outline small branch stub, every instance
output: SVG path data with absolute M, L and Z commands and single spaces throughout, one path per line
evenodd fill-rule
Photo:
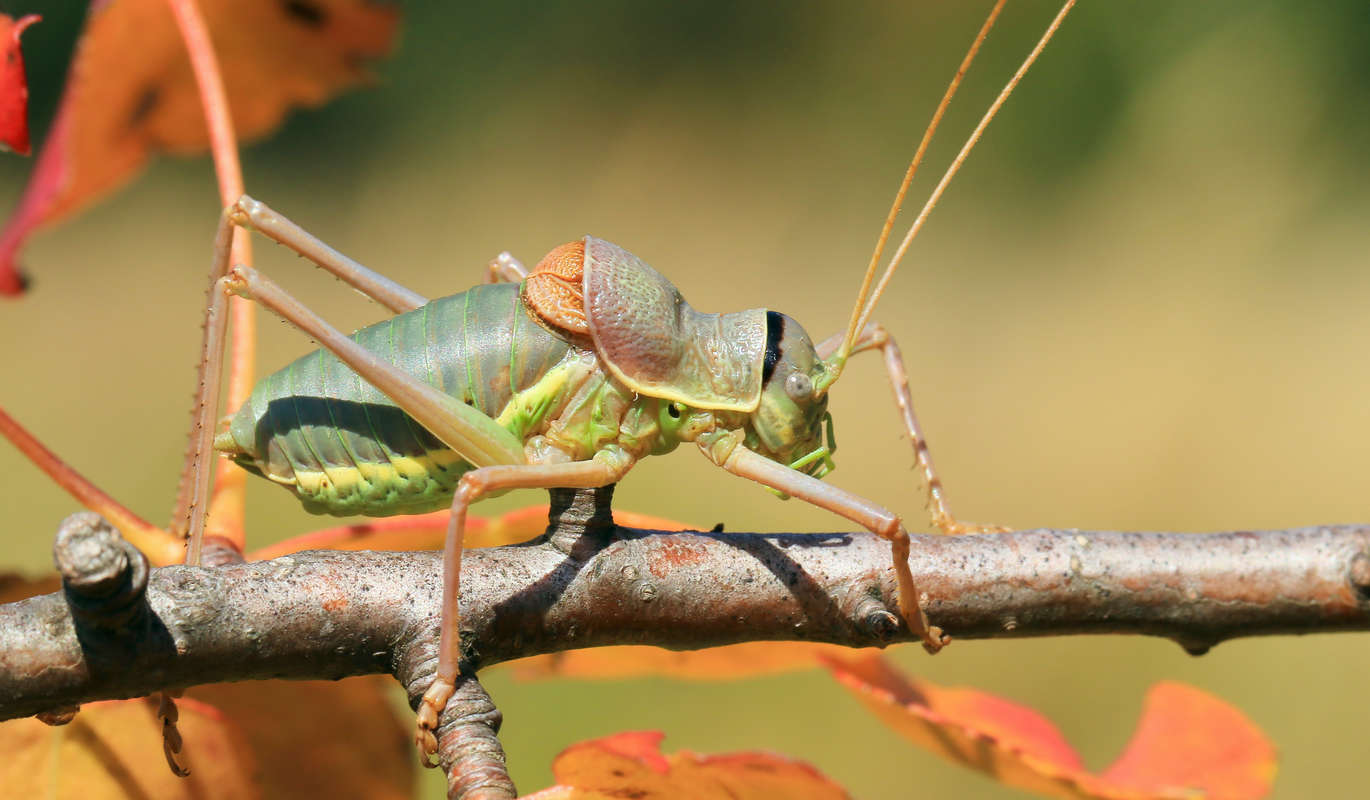
M 108 631 L 127 630 L 138 615 L 146 611 L 145 593 L 149 571 L 146 557 L 122 537 L 118 531 L 96 513 L 87 511 L 71 515 L 60 525 L 53 550 L 55 566 L 61 575 L 67 601 L 77 623 Z
M 1370 599 L 1370 554 L 1362 552 L 1355 556 L 1352 560 L 1349 572 L 1349 578 L 1352 585 L 1362 597 Z

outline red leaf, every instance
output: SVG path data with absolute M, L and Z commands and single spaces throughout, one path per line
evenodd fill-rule
M 23 291 L 14 260 L 24 240 L 38 226 L 56 221 L 124 184 L 157 152 L 196 153 L 208 147 L 207 129 L 185 48 L 165 0 L 108 0 L 92 3 L 57 116 L 17 209 L 0 235 L 0 295 Z M 388 54 L 399 17 L 396 7 L 358 0 L 312 0 L 306 3 L 282 3 L 271 0 L 200 0 L 221 65 L 235 127 L 242 138 L 260 137 L 274 128 L 291 107 L 319 105 L 338 92 L 370 77 L 364 63 Z
M 1117 762 L 1102 774 L 1088 773 L 1077 754 L 1051 722 L 1030 708 L 975 690 L 943 687 L 906 678 L 877 655 L 848 660 L 825 657 L 833 674 L 885 723 L 917 744 L 950 761 L 986 773 L 1002 783 L 1049 797 L 1098 800 L 1161 800 L 1216 797 L 1234 800 L 1263 797 L 1270 789 L 1275 769 L 1275 751 L 1262 732 L 1235 708 L 1195 688 L 1173 683 L 1160 683 L 1150 691 L 1136 734 Z
M 590 749 L 597 749 L 610 756 L 618 756 L 633 760 L 659 774 L 666 775 L 670 772 L 670 764 L 660 752 L 660 743 L 664 740 L 665 734 L 658 731 L 624 732 L 623 733 L 602 738 L 590 743 Z M 570 749 L 560 754 L 566 757 Z M 576 757 L 570 754 L 568 762 Z
M 31 151 L 27 118 L 28 90 L 20 41 L 20 37 L 24 30 L 41 19 L 40 15 L 27 15 L 16 21 L 7 15 L 0 14 L 0 46 L 4 49 L 3 60 L 0 64 L 0 148 L 8 148 L 22 155 L 29 155 Z
M 598 800 L 630 797 L 639 800 L 663 800 L 687 797 L 696 800 L 768 800 L 781 797 L 790 800 L 839 800 L 849 795 L 812 766 L 773 753 L 747 752 L 710 756 L 683 751 L 664 757 L 660 752 L 661 732 L 627 732 L 570 746 L 554 760 L 553 770 L 557 785 L 527 796 L 524 800 Z

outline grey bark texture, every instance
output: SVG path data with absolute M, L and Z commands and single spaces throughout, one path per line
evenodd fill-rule
M 54 552 L 65 590 L 0 606 L 0 720 L 58 711 L 95 700 L 132 697 L 204 683 L 272 678 L 320 679 L 382 672 L 397 676 L 415 704 L 435 674 L 441 578 L 440 553 L 307 552 L 251 564 L 221 552 L 214 567 L 149 569 L 142 556 L 93 514 L 78 514 L 63 523 Z M 640 643 L 685 650 L 756 640 L 809 640 L 859 647 L 915 640 L 897 616 L 888 544 L 868 533 L 774 534 L 639 531 L 614 526 L 608 509 L 612 490 L 554 491 L 547 534 L 526 544 L 468 552 L 464 560 L 461 603 L 463 682 L 443 717 L 438 746 L 453 798 L 515 797 L 497 741 L 501 715 L 474 677 L 479 669 L 519 657 L 603 645 Z M 1370 526 L 1325 526 L 1276 531 L 1199 534 L 1034 530 L 982 536 L 913 538 L 913 571 L 933 622 L 958 639 L 1090 633 L 1132 633 L 1167 637 L 1198 655 L 1226 638 L 1370 629 Z

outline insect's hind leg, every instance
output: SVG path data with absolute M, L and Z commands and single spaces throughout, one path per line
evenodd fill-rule
M 428 767 L 438 766 L 429 759 L 437 750 L 436 731 L 441 713 L 454 692 L 459 671 L 460 651 L 459 610 L 461 561 L 464 547 L 464 529 L 469 505 L 487 494 L 515 488 L 593 488 L 617 482 L 635 463 L 633 457 L 615 446 L 598 452 L 592 460 L 557 464 L 493 466 L 476 469 L 463 475 L 454 494 L 444 553 L 444 583 L 437 676 L 423 696 L 417 709 L 415 742 L 420 751 L 421 763 Z
M 866 325 L 854 342 L 852 354 L 872 350 L 879 350 L 883 356 L 894 397 L 924 480 L 928 495 L 928 509 L 931 520 L 940 532 L 950 535 L 1007 532 L 1007 527 L 964 522 L 956 519 L 947 500 L 944 486 L 935 469 L 926 439 L 915 416 L 909 382 L 901 352 L 893 338 L 881 324 L 873 322 Z M 840 335 L 820 344 L 817 349 L 820 357 L 825 358 L 840 344 Z
M 209 457 L 214 429 L 213 420 L 223 378 L 223 356 L 229 307 L 225 281 L 236 227 L 226 211 L 221 217 L 214 241 L 214 253 L 209 280 L 209 294 L 206 305 L 203 337 L 190 438 L 173 509 L 170 527 L 173 533 L 182 533 L 187 539 L 186 565 L 199 565 L 206 520 L 210 476 L 213 469 Z
M 368 268 L 339 252 L 265 204 L 245 194 L 223 212 L 226 222 L 260 233 L 294 251 L 337 277 L 397 314 L 415 309 L 427 303 L 427 298 Z
M 428 303 L 427 298 L 371 270 L 342 254 L 265 204 L 245 194 L 223 210 L 216 235 L 196 398 L 189 446 L 172 517 L 172 529 L 184 534 L 189 541 L 186 564 L 198 564 L 204 529 L 211 466 L 209 456 L 213 434 L 215 405 L 222 381 L 224 340 L 226 335 L 227 285 L 222 282 L 228 272 L 234 229 L 255 230 L 313 262 L 395 313 L 410 311 Z M 499 261 L 503 275 L 512 275 L 515 268 L 522 269 L 522 265 L 506 253 L 490 265 L 492 275 Z M 506 255 L 510 264 L 502 263 Z
M 480 411 L 433 387 L 364 348 L 329 324 L 277 285 L 253 269 L 240 265 L 230 271 L 223 285 L 227 290 L 254 300 L 278 315 L 321 344 L 467 462 L 477 467 L 526 463 L 522 441 Z
M 251 268 L 239 265 L 216 285 L 259 302 L 319 342 L 475 468 L 462 477 L 455 491 L 444 559 L 444 592 L 438 679 L 426 693 L 419 711 L 417 740 L 425 759 L 435 751 L 437 718 L 454 690 L 459 661 L 458 606 L 466 511 L 470 503 L 489 493 L 511 488 L 596 487 L 616 482 L 633 464 L 633 457 L 615 446 L 599 452 L 592 461 L 547 465 L 527 464 L 522 442 L 483 413 L 434 388 L 385 361 L 333 328 L 285 291 Z

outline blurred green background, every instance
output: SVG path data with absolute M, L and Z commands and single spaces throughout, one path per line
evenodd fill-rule
M 1011 525 L 1196 531 L 1370 521 L 1365 500 L 1370 282 L 1370 18 L 1363 3 L 1174 2 L 1084 4 L 1014 96 L 937 211 L 877 314 L 901 340 L 924 425 L 956 511 L 966 519 Z M 293 116 L 279 133 L 244 152 L 248 189 L 352 256 L 431 296 L 463 290 L 502 248 L 533 262 L 552 246 L 590 232 L 629 247 L 673 279 L 697 308 L 722 311 L 764 305 L 791 313 L 818 338 L 844 325 L 863 264 L 908 156 L 989 3 L 616 3 L 411 4 L 397 57 L 378 66 L 379 86 Z M 75 220 L 34 239 L 26 258 L 35 286 L 25 299 L 0 305 L 0 403 L 70 462 L 127 505 L 160 523 L 170 507 L 185 432 L 216 196 L 209 160 L 159 160 L 142 180 Z M 901 665 L 935 681 L 978 686 L 1033 705 L 1056 720 L 1093 766 L 1105 766 L 1127 741 L 1146 687 L 1160 678 L 1192 682 L 1240 706 L 1275 739 L 1283 757 L 1275 797 L 1346 796 L 1363 792 L 1370 638 L 1346 635 L 1232 641 L 1197 659 L 1168 642 L 1127 637 L 959 643 L 933 660 L 912 646 L 894 653 Z M 772 749 L 809 760 L 861 797 L 1016 796 L 980 776 L 946 767 L 884 730 L 822 672 L 736 682 L 517 683 L 493 673 L 488 684 L 507 719 L 503 736 L 515 778 L 526 792 L 548 784 L 552 756 L 568 743 L 625 729 L 664 729 L 667 750 Z M 735 480 L 686 452 L 642 464 L 618 491 L 619 506 L 736 530 L 818 531 L 844 527 L 837 519 Z M 895 507 L 921 528 L 926 518 L 877 358 L 851 368 L 832 396 L 840 447 L 833 482 Z M 957 100 L 912 197 L 920 199 L 1055 11 L 1053 2 L 1012 3 Z M 0 447 L 5 567 L 46 570 L 51 533 L 74 504 L 8 447 Z M 25 35 L 40 129 L 50 113 L 80 10 L 43 8 L 51 20 Z M 263 242 L 257 261 L 341 326 L 358 327 L 380 312 Z M 254 546 L 321 526 L 285 493 L 262 482 L 252 492 L 249 523 Z M 260 365 L 272 370 L 306 348 L 299 334 L 264 322 Z M 4 204 L 13 204 L 32 161 L 0 158 Z M 485 504 L 487 514 L 544 500 L 529 492 Z M 439 797 L 441 780 L 428 773 L 423 796 Z

